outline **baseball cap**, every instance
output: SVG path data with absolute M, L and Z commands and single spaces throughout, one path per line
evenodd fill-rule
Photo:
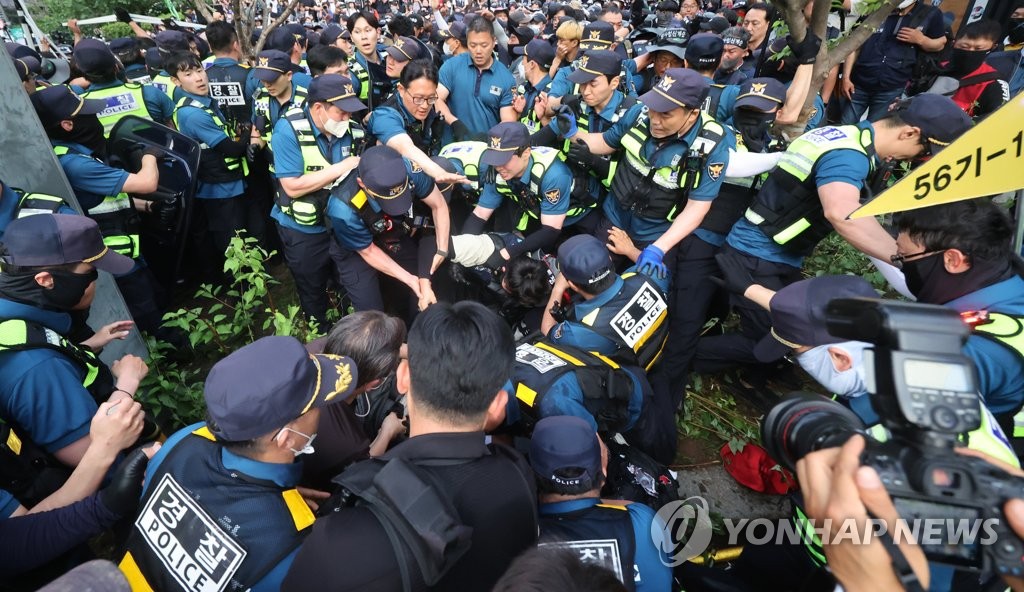
M 732 25 L 724 16 L 716 16 L 700 23 L 700 29 L 704 31 L 711 31 L 715 33 L 720 34 Z
M 680 107 L 694 108 L 702 104 L 709 92 L 709 81 L 694 70 L 683 68 L 671 68 L 666 70 L 662 80 L 655 85 L 651 90 L 640 97 L 640 101 L 644 103 L 650 110 L 661 113 L 668 112 Z
M 162 63 L 163 58 L 158 48 L 154 47 L 148 49 L 145 54 L 145 61 L 148 68 L 155 70 L 159 70 L 163 68 Z
M 560 245 L 558 252 L 558 263 L 561 273 L 569 280 L 580 286 L 586 286 L 594 284 L 602 280 L 611 274 L 613 270 L 611 259 L 607 246 L 594 236 L 585 234 L 572 237 Z
M 542 419 L 536 424 L 530 443 L 530 463 L 537 476 L 541 479 L 565 486 L 592 489 L 599 480 L 602 472 L 601 451 L 598 436 L 586 420 L 573 416 L 550 416 Z
M 531 22 L 545 22 L 546 20 L 544 13 L 539 11 L 533 13 L 531 18 Z
M 463 42 L 466 40 L 466 25 L 461 22 L 454 22 L 445 30 L 441 32 L 441 36 L 443 39 L 454 38 Z
M 212 420 L 211 430 L 218 438 L 228 441 L 247 441 L 279 429 L 312 409 L 346 400 L 358 384 L 357 367 L 350 358 L 329 354 L 310 354 L 296 338 L 284 336 L 267 336 L 241 348 L 219 361 L 211 369 L 204 385 L 204 395 L 209 416 Z
M 724 44 L 721 37 L 712 33 L 700 33 L 690 38 L 685 51 L 685 59 L 690 65 L 705 68 L 709 68 L 713 67 L 720 61 L 724 47 Z
M 830 301 L 837 298 L 864 297 L 877 298 L 878 294 L 865 279 L 856 276 L 843 275 L 839 276 L 822 276 L 798 281 L 777 291 L 770 301 L 770 315 L 772 326 L 769 334 L 763 337 L 754 347 L 754 355 L 761 362 L 771 362 L 779 359 L 797 347 L 806 346 L 816 346 L 844 341 L 828 333 L 825 318 L 825 310 Z
M 290 55 L 293 48 L 296 42 L 295 36 L 286 27 L 278 27 L 271 31 L 266 40 L 264 45 L 264 49 L 271 49 L 281 51 Z
M 525 11 L 521 9 L 514 9 L 509 14 L 509 20 L 517 25 L 523 25 L 531 21 L 531 16 Z
M 524 46 L 515 47 L 513 52 L 517 54 L 521 54 L 531 61 L 538 63 L 544 68 L 549 68 L 555 57 L 555 51 L 549 42 L 541 39 L 533 39 Z
M 91 73 L 98 73 L 110 71 L 114 69 L 116 62 L 114 54 L 106 44 L 96 39 L 86 38 L 76 44 L 73 51 L 73 58 L 78 68 L 84 72 Z
M 339 74 L 324 74 L 314 79 L 308 89 L 307 99 L 308 103 L 325 102 L 336 106 L 342 110 L 349 113 L 357 112 L 367 108 L 356 96 L 353 85 L 350 79 Z
M 580 42 L 580 49 L 584 50 L 607 49 L 614 42 L 615 38 L 614 29 L 611 24 L 601 21 L 596 21 L 585 25 L 582 38 Z
M 526 126 L 519 122 L 503 122 L 494 126 L 488 131 L 489 145 L 481 157 L 481 163 L 493 166 L 503 166 L 509 161 L 517 150 L 530 146 L 530 139 L 529 132 Z
M 302 46 L 306 45 L 308 32 L 302 24 L 296 23 L 290 23 L 280 27 L 291 33 L 294 39 L 294 41 Z
M 734 26 L 725 30 L 722 34 L 723 45 L 732 45 L 743 49 L 747 49 L 750 35 L 743 27 Z
M 289 55 L 283 52 L 276 50 L 266 50 L 259 53 L 257 58 L 256 65 L 253 70 L 253 75 L 258 79 L 264 82 L 271 83 L 278 79 L 282 75 L 289 72 L 297 71 L 299 68 L 292 63 Z
M 188 36 L 184 33 L 180 31 L 166 30 L 158 33 L 154 38 L 155 43 L 160 50 L 166 53 L 178 51 L 184 51 L 186 52 L 191 50 Z
M 413 196 L 404 159 L 396 150 L 386 146 L 378 145 L 365 150 L 361 156 L 358 168 L 358 177 L 362 182 L 364 191 L 376 200 L 386 215 L 399 216 L 408 213 L 412 205 Z
M 402 36 L 392 45 L 386 48 L 386 51 L 391 58 L 398 62 L 406 62 L 420 58 L 421 50 L 419 43 L 411 38 Z
M 33 57 L 41 61 L 41 55 L 34 49 L 25 45 L 20 44 L 13 42 L 5 42 L 5 48 L 12 59 L 17 59 L 29 56 Z
M 784 105 L 787 89 L 785 84 L 775 78 L 765 77 L 754 78 L 742 82 L 735 104 L 735 108 L 746 107 L 764 113 L 770 112 Z
M 654 44 L 648 47 L 648 52 L 665 51 L 671 53 L 681 59 L 685 59 L 685 51 L 689 36 L 688 30 L 684 28 L 671 28 L 664 31 L 656 38 Z
M 3 239 L 6 252 L 3 258 L 7 264 L 24 267 L 47 267 L 82 262 L 90 263 L 99 269 L 118 275 L 128 273 L 135 265 L 132 259 L 112 251 L 105 245 L 97 223 L 90 218 L 78 215 L 56 214 L 39 214 L 14 220 L 7 226 Z
M 324 45 L 331 45 L 335 43 L 338 38 L 342 36 L 342 33 L 347 31 L 339 25 L 332 22 L 323 29 L 320 35 L 320 43 Z
M 527 44 L 535 38 L 534 30 L 526 26 L 521 26 L 512 30 L 512 32 L 519 41 L 519 45 L 514 48 L 512 52 L 519 54 L 523 53 L 519 49 Z
M 601 75 L 616 76 L 621 74 L 622 59 L 616 52 L 608 50 L 591 50 L 580 58 L 577 67 L 568 77 L 568 81 L 578 84 L 586 84 Z
M 126 37 L 122 37 L 120 38 L 116 38 L 110 41 L 109 46 L 112 52 L 117 53 L 126 53 L 134 51 L 138 48 L 134 38 Z
M 922 138 L 927 141 L 931 155 L 939 152 L 973 126 L 972 120 L 953 100 L 946 96 L 932 93 L 924 93 L 915 96 L 899 105 L 896 110 L 905 123 L 920 128 Z
M 101 99 L 86 99 L 78 95 L 65 85 L 56 85 L 40 90 L 32 94 L 31 98 L 34 108 L 45 128 L 61 121 L 68 120 L 80 115 L 94 115 L 106 108 L 106 102 Z
M 27 80 L 34 74 L 24 59 L 14 59 L 14 64 L 15 68 L 19 75 L 19 79 L 23 82 Z

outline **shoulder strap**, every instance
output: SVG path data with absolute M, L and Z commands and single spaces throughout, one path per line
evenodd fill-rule
M 80 366 L 88 377 L 94 378 L 98 367 L 95 354 L 71 343 L 55 331 L 33 321 L 15 318 L 0 319 L 0 352 L 13 352 L 44 348 L 59 352 Z

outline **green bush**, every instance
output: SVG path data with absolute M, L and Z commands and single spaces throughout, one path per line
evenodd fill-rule
M 129 24 L 120 22 L 113 22 L 102 25 L 100 29 L 104 38 L 109 41 L 117 38 L 126 37 L 134 37 L 134 33 Z

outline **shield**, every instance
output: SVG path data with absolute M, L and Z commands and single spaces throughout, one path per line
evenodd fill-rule
M 170 128 L 147 119 L 128 115 L 119 120 L 112 130 L 107 144 L 112 166 L 120 166 L 130 171 L 138 171 L 141 151 L 152 146 L 163 152 L 158 164 L 160 172 L 157 191 L 144 197 L 154 202 L 154 215 L 144 216 L 143 237 L 146 260 L 166 287 L 172 287 L 179 277 L 192 213 L 194 197 L 198 181 L 198 171 L 201 148 L 197 142 Z

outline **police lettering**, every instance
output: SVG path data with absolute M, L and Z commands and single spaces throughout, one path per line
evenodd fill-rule
M 612 328 L 630 348 L 636 349 L 642 340 L 646 338 L 648 332 L 655 327 L 657 321 L 667 310 L 667 304 L 656 288 L 645 282 L 641 288 L 620 312 L 611 321 Z

